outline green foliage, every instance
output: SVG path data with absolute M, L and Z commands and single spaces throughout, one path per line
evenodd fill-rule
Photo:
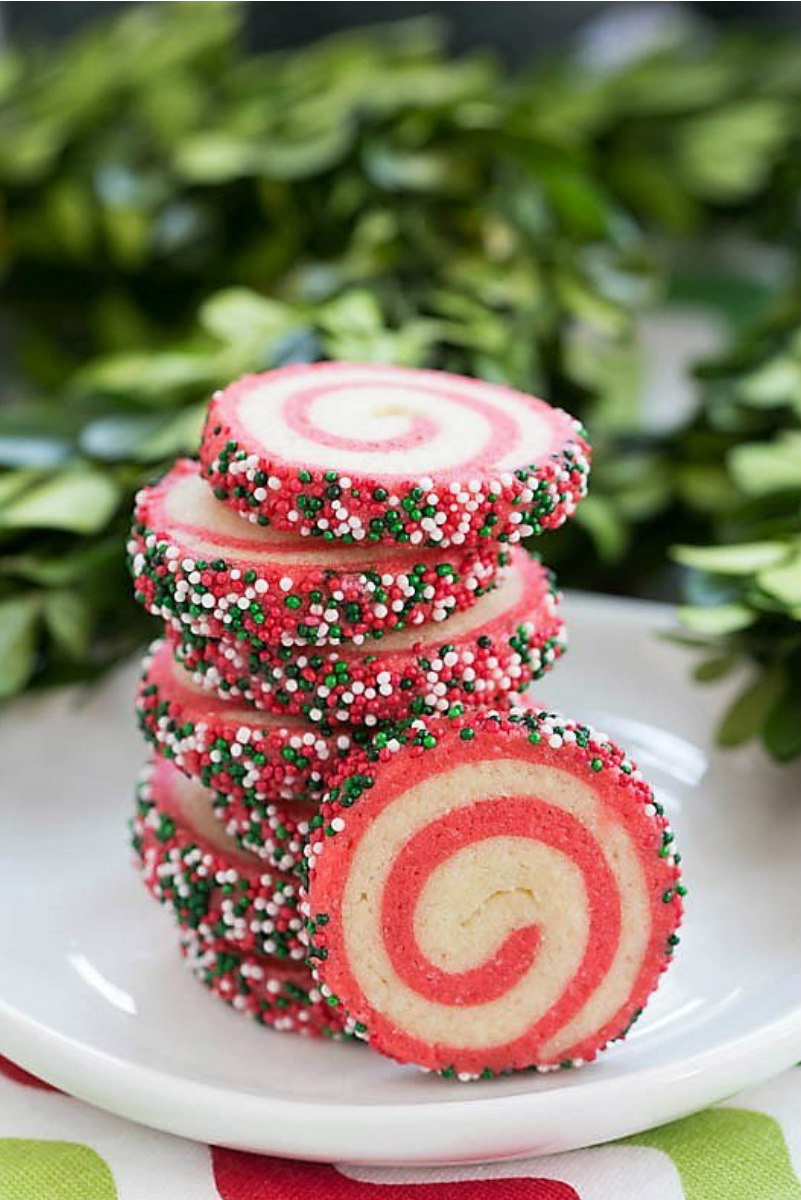
M 765 282 L 719 263 L 710 236 L 765 237 L 796 261 L 801 93 L 797 44 L 761 39 L 675 41 L 609 71 L 567 57 L 512 79 L 486 54 L 449 58 L 436 28 L 417 22 L 346 35 L 291 54 L 246 55 L 239 38 L 246 7 L 215 2 L 133 6 L 65 46 L 38 48 L 0 58 L 0 327 L 6 363 L 0 415 L 0 692 L 94 674 L 142 639 L 145 624 L 129 599 L 122 552 L 132 492 L 176 454 L 196 447 L 206 398 L 213 388 L 244 372 L 323 356 L 429 365 L 500 380 L 557 399 L 587 421 L 597 451 L 592 493 L 574 525 L 543 546 L 568 583 L 641 591 L 664 585 L 671 542 L 687 585 L 686 623 L 692 640 L 711 647 L 697 677 L 716 678 L 745 656 L 756 665 L 756 693 L 723 728 L 727 742 L 755 731 L 779 759 L 798 753 L 798 638 L 801 615 L 801 333 L 795 289 L 766 319 Z M 694 300 L 722 311 L 743 334 L 727 358 L 702 368 L 699 412 L 672 434 L 649 434 L 639 411 L 644 369 L 636 331 L 644 307 L 688 287 Z
M 801 753 L 801 342 L 798 325 L 800 290 L 796 290 L 782 309 L 743 339 L 726 359 L 705 367 L 704 409 L 690 431 L 685 432 L 681 443 L 713 468 L 722 463 L 731 487 L 710 510 L 708 536 L 715 545 L 675 547 L 674 558 L 692 571 L 690 581 L 697 603 L 683 611 L 684 623 L 714 648 L 717 661 L 732 662 L 748 656 L 759 670 L 725 716 L 720 731 L 721 743 L 730 746 L 758 735 L 770 753 L 783 762 Z

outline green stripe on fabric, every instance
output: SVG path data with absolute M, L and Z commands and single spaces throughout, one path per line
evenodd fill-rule
M 117 1200 L 117 1192 L 112 1175 L 105 1161 L 91 1148 L 82 1144 L 70 1142 L 0 1138 L 0 1200 Z
M 739 1108 L 712 1108 L 692 1116 L 625 1139 L 617 1143 L 649 1147 L 664 1152 L 673 1162 L 680 1177 L 686 1200 L 801 1200 L 801 1184 L 793 1169 L 781 1127 L 775 1119 L 762 1113 Z

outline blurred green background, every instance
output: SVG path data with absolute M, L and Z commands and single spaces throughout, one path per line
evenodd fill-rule
M 723 720 L 719 738 L 729 746 L 756 736 L 781 761 L 801 754 L 801 41 L 793 29 L 719 29 L 700 9 L 655 5 L 439 5 L 453 29 L 427 18 L 351 31 L 310 46 L 254 53 L 253 43 L 281 46 L 298 39 L 297 23 L 246 37 L 245 25 L 280 5 L 168 4 L 10 6 L 12 35 L 0 63 L 0 695 L 97 674 L 145 639 L 149 625 L 130 599 L 123 550 L 132 493 L 177 453 L 195 448 L 206 398 L 214 387 L 245 371 L 328 356 L 435 366 L 504 381 L 561 403 L 586 421 L 596 450 L 591 493 L 572 526 L 537 543 L 565 585 L 677 599 L 699 682 L 749 664 L 744 689 Z M 507 60 L 476 46 L 491 9 L 562 10 L 562 27 L 506 39 Z M 62 9 L 61 26 L 86 26 L 68 37 L 44 38 L 32 14 Z M 425 5 L 361 5 L 371 18 Z M 735 5 L 753 19 L 790 5 Z

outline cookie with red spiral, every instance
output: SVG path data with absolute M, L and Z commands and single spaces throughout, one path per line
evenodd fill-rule
M 354 542 L 369 540 L 444 547 L 476 544 L 484 539 L 509 542 L 558 526 L 572 514 L 586 490 L 590 453 L 582 428 L 569 414 L 513 389 L 439 371 L 380 365 L 325 362 L 290 366 L 242 379 L 212 396 L 200 452 L 202 470 L 219 500 L 258 524 L 331 540 Z
M 484 713 L 416 722 L 405 731 L 378 735 L 372 748 L 355 752 L 324 802 L 307 850 L 309 873 L 304 899 L 311 965 L 326 994 L 340 1004 L 353 1030 L 386 1056 L 463 1079 L 526 1068 L 546 1070 L 588 1062 L 611 1041 L 622 1037 L 642 1010 L 674 953 L 684 894 L 673 838 L 661 807 L 629 758 L 604 735 L 551 712 L 518 710 L 510 715 Z
M 193 460 L 180 459 L 158 483 L 139 491 L 127 550 L 136 598 L 153 614 L 165 620 L 178 621 L 195 633 L 211 637 L 232 636 L 245 641 L 289 641 L 301 644 L 337 644 L 351 640 L 358 644 L 380 638 L 385 633 L 430 621 L 439 622 L 470 606 L 493 582 L 509 553 L 494 540 L 445 550 L 366 542 L 352 545 L 300 538 L 297 533 L 253 526 L 216 501 Z
M 447 711 L 456 703 L 498 705 L 545 673 L 562 653 L 565 645 L 564 626 L 551 574 L 537 561 L 518 550 L 503 582 L 469 609 L 450 618 L 446 627 L 429 626 L 387 635 L 371 648 L 320 648 L 313 650 L 270 643 L 250 650 L 235 641 L 196 637 L 185 630 L 167 630 L 176 657 L 198 682 L 223 695 L 245 700 L 267 711 L 296 714 L 326 729 L 406 719 L 410 715 Z

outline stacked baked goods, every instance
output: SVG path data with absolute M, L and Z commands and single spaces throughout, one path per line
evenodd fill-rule
M 440 372 L 322 362 L 246 377 L 212 397 L 198 460 L 181 460 L 137 498 L 129 551 L 136 596 L 165 626 L 145 658 L 137 699 L 140 725 L 154 752 L 139 782 L 132 841 L 146 887 L 174 914 L 184 957 L 198 977 L 230 1004 L 277 1029 L 360 1040 L 400 1061 L 464 1080 L 522 1068 L 548 1069 L 585 1062 L 632 1025 L 673 954 L 683 906 L 678 857 L 662 808 L 632 762 L 605 735 L 531 701 L 529 687 L 558 661 L 566 642 L 553 575 L 520 543 L 570 518 L 587 486 L 590 453 L 583 431 L 570 416 L 518 391 Z

